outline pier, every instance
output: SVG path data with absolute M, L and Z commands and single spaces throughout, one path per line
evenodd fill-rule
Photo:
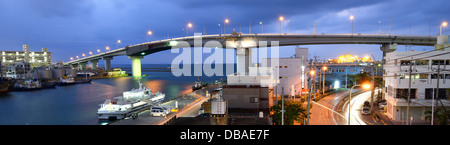
M 161 125 L 170 124 L 170 122 L 174 120 L 178 117 L 194 117 L 199 115 L 199 110 L 203 102 L 207 101 L 210 97 L 206 96 L 206 91 L 211 92 L 219 87 L 219 85 L 210 85 L 203 88 L 189 93 L 184 95 L 168 101 L 160 104 L 159 106 L 164 107 L 171 109 L 175 108 L 175 103 L 178 102 L 178 106 L 179 112 L 171 112 L 164 117 L 154 116 L 150 116 L 150 110 L 146 110 L 139 113 L 137 118 L 133 119 L 130 117 L 110 123 L 109 125 Z

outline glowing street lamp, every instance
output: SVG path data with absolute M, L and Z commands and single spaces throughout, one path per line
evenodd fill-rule
M 352 24 L 352 36 L 353 34 L 353 24 L 354 16 L 352 15 L 348 18 L 351 20 Z
M 72 57 L 70 57 L 70 60 L 74 60 L 74 58 Z
M 93 54 L 91 50 L 89 53 L 91 56 Z
M 192 23 L 189 22 L 186 27 L 186 38 L 188 36 L 188 32 L 189 28 L 192 28 L 193 27 Z
M 117 44 L 117 50 L 119 46 L 118 46 L 121 42 L 121 40 L 117 40 L 116 46 Z
M 261 20 L 259 23 L 260 24 L 262 29 L 261 33 L 263 33 L 263 24 Z
M 323 82 L 322 90 L 322 94 L 324 94 L 325 82 L 325 73 L 327 69 L 327 67 L 325 66 L 323 68 L 322 66 L 323 80 L 322 84 Z
M 448 24 L 449 23 L 445 21 L 443 22 L 442 23 L 440 27 L 440 35 L 442 35 L 442 27 L 446 27 Z
M 100 53 L 100 49 L 98 49 L 97 52 Z
M 79 57 L 80 56 L 76 56 L 77 60 Z
M 224 26 L 224 34 L 226 34 L 226 30 L 225 32 L 226 28 L 225 29 L 226 24 L 230 23 L 229 22 L 229 19 L 225 19 L 224 24 L 223 28 Z
M 83 52 L 82 56 L 85 57 L 85 54 Z
M 149 36 L 152 35 L 152 31 L 148 31 L 147 34 L 147 42 L 149 42 Z
M 349 99 L 348 108 L 348 125 L 350 125 L 350 114 L 351 106 L 350 108 L 351 104 L 351 99 L 352 89 L 357 86 L 361 86 L 365 89 L 367 90 L 367 89 L 371 88 L 371 85 L 368 83 L 364 83 L 366 84 L 359 85 L 355 85 L 351 87 Z
M 106 50 L 109 51 L 110 49 L 110 47 L 108 46 L 106 46 Z
M 283 16 L 279 16 L 280 26 L 280 36 L 281 34 L 281 27 L 283 20 L 284 22 L 284 17 Z

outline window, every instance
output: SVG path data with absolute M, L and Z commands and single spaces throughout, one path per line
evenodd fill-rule
M 339 72 L 345 72 L 345 68 L 339 68 Z
M 438 64 L 442 65 L 445 65 L 445 60 L 432 60 L 432 65 L 440 65 Z
M 288 68 L 288 66 L 284 66 L 284 68 Z
M 429 88 L 425 89 L 425 99 L 432 99 L 434 94 L 436 100 L 438 98 L 441 99 L 447 99 L 449 95 L 449 93 L 450 91 L 446 91 L 449 90 L 445 88 L 441 88 L 440 87 L 438 96 L 436 99 L 436 96 L 435 96 L 437 92 L 435 91 L 438 89 L 434 88 Z
M 416 65 L 428 65 L 429 64 L 429 60 L 416 60 Z
M 259 98 L 257 97 L 250 97 L 250 103 L 258 103 L 259 102 Z
M 431 79 L 437 79 L 437 76 L 439 75 L 435 74 L 431 74 Z M 439 77 L 440 75 L 439 79 L 444 79 L 444 74 L 440 74 Z
M 401 66 L 411 65 L 410 64 L 411 61 L 409 60 L 401 60 L 400 62 Z
M 400 98 L 407 99 L 409 95 L 408 94 L 409 90 L 407 89 L 396 89 L 396 94 L 395 98 Z M 411 89 L 411 99 L 417 98 L 416 97 L 416 89 Z

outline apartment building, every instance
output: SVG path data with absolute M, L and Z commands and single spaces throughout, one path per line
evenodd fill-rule
M 425 110 L 431 110 L 433 103 L 433 96 L 440 101 L 434 101 L 434 105 L 449 107 L 450 105 L 449 97 L 450 91 L 450 72 L 448 71 L 450 68 L 450 51 L 418 51 L 396 52 L 386 53 L 386 62 L 384 66 L 384 72 L 385 86 L 384 91 L 387 104 L 385 108 L 385 112 L 387 116 L 396 121 L 402 121 L 406 120 L 407 108 L 407 101 L 409 85 L 411 83 L 411 93 L 410 116 L 414 120 L 425 120 Z M 411 66 L 411 82 L 409 73 L 410 68 Z M 438 92 L 439 96 L 435 96 Z M 437 89 L 439 84 L 439 91 Z

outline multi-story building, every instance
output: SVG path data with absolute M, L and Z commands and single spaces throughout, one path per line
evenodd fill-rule
M 450 105 L 449 97 L 450 91 L 450 73 L 447 71 L 450 67 L 450 51 L 418 51 L 396 52 L 386 53 L 386 62 L 384 66 L 384 73 L 385 86 L 384 90 L 387 103 L 385 110 L 386 115 L 392 119 L 392 120 L 399 121 L 407 120 L 407 100 L 410 84 L 411 88 L 410 118 L 414 120 L 425 120 L 425 110 L 431 110 L 433 103 L 432 99 L 437 93 L 440 94 L 434 98 L 439 100 L 439 102 L 434 102 L 435 106 L 441 106 L 449 107 Z M 410 66 L 411 68 L 411 82 L 410 79 Z M 439 84 L 439 92 L 437 90 Z M 438 75 L 438 69 L 439 73 L 439 78 Z
M 31 77 L 31 70 L 30 63 L 22 62 L 18 62 L 12 65 L 9 65 L 7 66 L 6 75 L 7 78 L 20 79 L 24 79 L 28 77 Z
M 6 67 L 10 65 L 14 65 L 19 62 L 29 63 L 30 65 L 30 70 L 34 67 L 47 66 L 52 64 L 52 56 L 51 52 L 47 52 L 47 48 L 42 48 L 42 52 L 34 52 L 29 50 L 29 45 L 25 44 L 23 46 L 23 51 L 0 51 L 0 57 L 1 65 L 2 67 L 1 72 L 3 76 L 6 76 L 6 71 L 7 71 Z

